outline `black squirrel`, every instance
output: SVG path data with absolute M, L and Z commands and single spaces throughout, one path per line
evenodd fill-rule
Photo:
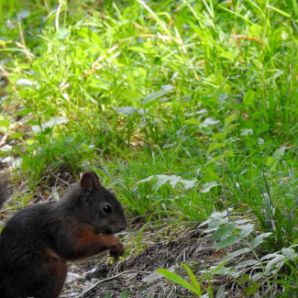
M 124 250 L 122 243 L 112 234 L 122 231 L 126 228 L 126 219 L 121 205 L 112 193 L 100 185 L 97 175 L 93 172 L 87 172 L 82 175 L 80 183 L 72 185 L 59 202 L 50 202 L 27 207 L 16 213 L 6 224 L 0 236 L 0 298 L 23 298 L 27 297 L 42 298 L 54 298 L 58 297 L 63 287 L 67 272 L 67 261 L 82 259 L 106 250 L 110 251 L 111 256 L 117 257 L 123 254 Z

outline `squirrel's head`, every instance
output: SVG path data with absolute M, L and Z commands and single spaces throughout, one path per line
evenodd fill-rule
M 79 208 L 78 213 L 83 221 L 92 225 L 96 233 L 100 233 L 111 234 L 119 232 L 126 228 L 126 219 L 121 205 L 115 196 L 109 191 L 101 185 L 95 172 L 86 172 L 81 177 L 79 185 L 80 190 L 77 199 Z

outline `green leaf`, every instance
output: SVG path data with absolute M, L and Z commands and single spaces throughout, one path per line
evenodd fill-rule
M 221 249 L 232 245 L 238 243 L 242 238 L 238 236 L 231 236 L 215 244 L 215 248 L 217 249 Z
M 67 38 L 70 34 L 70 30 L 69 30 L 65 28 L 60 28 L 57 33 L 56 32 L 58 38 L 63 40 Z
M 202 295 L 202 292 L 200 284 L 197 279 L 197 278 L 190 268 L 186 264 L 182 264 L 183 269 L 185 270 L 192 284 L 196 290 L 197 295 L 200 296 Z
M 295 260 L 298 256 L 298 255 L 295 251 L 294 249 L 290 248 L 283 248 L 282 251 L 283 255 L 287 257 L 287 258 L 291 260 Z
M 160 268 L 156 270 L 156 271 L 163 276 L 168 280 L 173 282 L 181 286 L 186 289 L 195 294 L 197 294 L 197 292 L 196 288 L 187 281 L 180 276 L 172 272 L 167 269 L 163 268 Z
M 249 236 L 254 230 L 254 225 L 250 223 L 247 223 L 247 224 L 239 226 L 240 230 L 239 236 L 243 239 Z
M 248 297 L 249 296 L 256 294 L 261 285 L 260 284 L 256 282 L 252 282 L 249 286 L 245 288 L 245 293 Z
M 160 91 L 153 92 L 148 95 L 144 97 L 143 102 L 143 104 L 147 105 L 151 103 L 157 99 L 173 91 L 173 86 L 169 85 L 165 85 Z
M 233 259 L 244 254 L 251 252 L 251 249 L 246 247 L 247 248 L 243 248 L 233 252 L 226 256 L 224 259 L 225 262 L 231 261 Z
M 259 25 L 258 24 L 254 24 L 249 27 L 249 31 L 250 35 L 257 37 L 257 36 L 261 36 L 263 28 Z
M 268 274 L 274 274 L 278 272 L 281 267 L 282 267 L 286 260 L 286 257 L 284 255 L 276 254 L 275 257 L 268 262 L 265 268 L 265 273 Z
M 0 130 L 5 131 L 3 132 L 7 132 L 10 126 L 10 121 L 7 119 L 0 119 Z
M 238 230 L 236 225 L 231 223 L 229 223 L 224 225 L 223 225 L 218 228 L 214 233 L 212 236 L 212 238 L 216 241 L 224 239 L 231 235 L 235 230 Z
M 139 181 L 138 184 L 141 184 L 153 181 L 155 182 L 154 185 L 157 191 L 161 186 L 162 186 L 168 183 L 170 184 L 172 188 L 178 187 L 176 186 L 180 184 L 184 187 L 183 188 L 187 190 L 195 187 L 196 185 L 196 181 L 195 179 L 189 180 L 176 175 L 153 175 Z
M 37 85 L 36 82 L 25 78 L 21 78 L 16 81 L 16 85 L 18 85 L 24 87 L 31 87 L 31 88 L 36 86 Z
M 251 89 L 249 89 L 245 94 L 243 100 L 244 104 L 248 106 L 254 105 L 253 104 L 255 100 L 255 96 L 256 98 L 255 92 Z
M 129 106 L 125 107 L 114 107 L 114 110 L 119 114 L 127 116 L 130 116 L 138 112 L 138 110 L 136 108 Z
M 274 165 L 275 161 L 275 159 L 271 156 L 269 156 L 266 161 L 266 164 L 268 167 L 272 167 Z
M 268 157 L 266 161 L 266 165 L 271 168 L 271 170 L 275 168 L 277 164 L 282 158 L 285 153 L 285 146 L 282 146 L 275 151 L 273 155 Z
M 278 161 L 279 160 L 282 158 L 285 152 L 285 148 L 286 150 L 285 146 L 282 146 L 276 150 L 273 155 L 274 159 Z
M 238 270 L 240 270 L 252 267 L 252 266 L 259 265 L 258 267 L 260 267 L 260 264 L 258 260 L 247 260 L 243 261 L 239 263 L 238 262 L 236 266 L 235 264 L 235 268 Z
M 264 233 L 259 235 L 252 240 L 251 239 L 250 244 L 252 248 L 256 248 L 258 246 L 262 243 L 263 243 L 265 238 L 269 237 L 272 233 L 270 232 L 266 233 Z
M 214 119 L 210 117 L 208 117 L 208 119 L 207 117 L 201 125 L 202 128 L 207 127 L 215 125 L 219 123 L 219 120 Z
M 201 193 L 206 193 L 208 192 L 213 188 L 219 185 L 218 182 L 214 181 L 210 182 L 208 182 L 203 184 L 200 190 Z

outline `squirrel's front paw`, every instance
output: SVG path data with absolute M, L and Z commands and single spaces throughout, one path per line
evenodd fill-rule
M 124 247 L 122 243 L 120 242 L 117 243 L 117 244 L 110 249 L 110 256 L 115 257 L 113 258 L 117 258 L 124 254 Z

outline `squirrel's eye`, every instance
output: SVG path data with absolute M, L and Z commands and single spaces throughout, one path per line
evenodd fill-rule
M 103 212 L 107 214 L 111 214 L 112 212 L 112 208 L 110 204 L 106 203 L 107 204 L 104 204 L 102 208 Z

